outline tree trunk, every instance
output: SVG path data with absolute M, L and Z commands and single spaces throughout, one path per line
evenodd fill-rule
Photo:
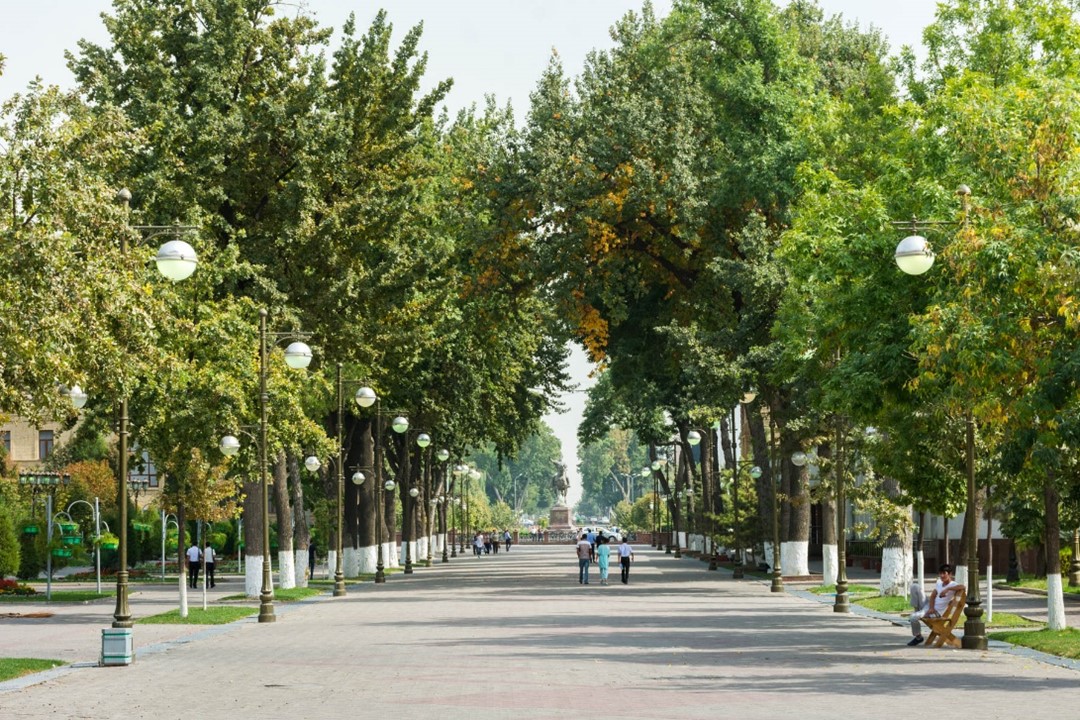
M 880 580 L 880 595 L 885 596 L 906 596 L 912 579 L 912 532 L 909 524 L 904 524 L 886 537 L 883 544 L 882 565 Z M 901 494 L 900 482 L 887 477 L 882 480 L 881 487 L 886 496 L 895 501 Z M 907 507 L 907 518 L 911 516 L 911 506 Z
M 262 584 L 263 542 L 263 517 L 262 488 L 257 471 L 243 483 L 243 529 L 245 564 L 245 594 L 251 598 L 259 598 Z
M 1045 557 L 1047 573 L 1048 630 L 1061 630 L 1067 627 L 1064 605 L 1060 558 L 1060 527 L 1059 516 L 1060 494 L 1056 486 L 1054 475 L 1048 471 L 1044 486 L 1045 546 Z
M 785 495 L 790 499 L 786 506 L 790 507 L 788 514 L 787 535 L 782 544 L 781 570 L 785 576 L 805 576 L 809 574 L 808 559 L 808 550 L 810 529 L 809 476 L 809 464 L 799 468 L 791 462 L 791 455 L 796 451 L 801 449 L 800 440 L 792 434 L 781 432 L 780 441 L 780 463 L 785 481 L 786 490 Z
M 279 579 L 279 586 L 284 589 L 295 587 L 295 559 L 293 551 L 293 531 L 291 506 L 288 489 L 288 467 L 284 450 L 275 457 L 272 470 L 277 527 Z
M 823 584 L 832 585 L 836 583 L 839 573 L 838 554 L 836 490 L 835 481 L 831 489 L 821 501 L 822 533 L 822 548 Z M 831 458 L 832 451 L 831 444 L 825 443 L 818 447 L 818 455 L 823 461 Z
M 304 500 L 303 485 L 300 477 L 298 459 L 294 454 L 288 454 L 288 476 L 291 493 L 292 516 L 294 531 L 295 582 L 297 587 L 307 587 L 308 554 L 311 541 L 311 535 Z

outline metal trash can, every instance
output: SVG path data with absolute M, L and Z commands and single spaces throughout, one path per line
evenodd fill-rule
M 134 659 L 133 650 L 133 628 L 107 628 L 102 630 L 102 649 L 100 661 L 100 666 L 124 666 L 132 664 Z

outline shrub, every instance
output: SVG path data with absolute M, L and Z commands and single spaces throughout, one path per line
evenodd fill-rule
M 35 589 L 27 585 L 19 583 L 14 580 L 0 579 L 0 596 L 11 595 L 22 596 L 29 595 L 33 595 L 37 593 Z
M 0 503 L 0 578 L 17 573 L 20 563 L 21 551 L 19 539 L 11 514 Z
M 39 540 L 40 535 L 30 535 L 22 534 L 20 538 L 20 565 L 16 574 L 19 579 L 27 580 L 37 578 L 44 568 L 44 561 L 41 550 L 44 541 Z

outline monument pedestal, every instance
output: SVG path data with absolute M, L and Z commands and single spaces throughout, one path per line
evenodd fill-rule
M 549 520 L 548 529 L 553 530 L 569 530 L 572 526 L 570 521 L 571 517 L 571 512 L 569 507 L 558 505 L 551 508 L 549 515 Z

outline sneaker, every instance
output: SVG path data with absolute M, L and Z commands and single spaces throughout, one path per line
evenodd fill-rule
M 911 641 L 906 644 L 909 646 L 916 646 L 925 641 L 922 635 L 918 636 L 914 637 Z

